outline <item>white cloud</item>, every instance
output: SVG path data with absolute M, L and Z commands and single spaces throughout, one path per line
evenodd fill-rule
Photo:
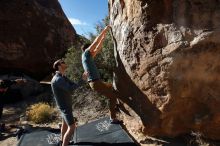
M 85 22 L 82 22 L 81 20 L 74 18 L 68 18 L 72 25 L 89 25 Z

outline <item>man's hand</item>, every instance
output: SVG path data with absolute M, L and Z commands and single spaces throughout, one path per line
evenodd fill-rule
M 17 84 L 18 82 L 18 84 L 27 82 L 26 79 L 16 79 L 17 80 L 15 80 Z
M 105 36 L 107 32 L 111 27 L 108 25 L 103 29 L 104 33 L 103 37 L 105 37 Z
M 108 24 L 106 27 L 107 30 L 111 28 L 110 24 L 109 26 Z
M 104 29 L 105 33 L 111 28 L 110 25 L 107 25 Z
M 87 72 L 85 71 L 82 76 L 83 80 L 87 80 L 88 76 L 89 76 L 89 72 Z

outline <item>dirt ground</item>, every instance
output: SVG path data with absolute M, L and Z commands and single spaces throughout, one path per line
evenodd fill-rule
M 0 134 L 0 146 L 16 146 L 18 143 L 17 136 L 16 138 L 16 133 L 18 129 L 18 127 L 28 127 L 28 126 L 32 128 L 37 127 L 41 127 L 41 128 L 45 127 L 58 128 L 61 121 L 61 120 L 59 117 L 54 121 L 52 123 L 40 124 L 35 124 L 29 121 L 25 121 L 27 120 L 22 116 L 25 114 L 25 110 L 20 107 L 25 107 L 25 104 L 27 104 L 23 102 L 12 105 L 8 105 L 4 107 L 3 116 L 1 121 L 6 124 L 6 130 Z M 74 115 L 80 116 L 76 118 L 78 118 L 78 125 L 82 125 L 88 122 L 106 116 L 108 112 L 106 108 L 106 110 L 98 112 L 99 113 L 90 114 L 95 111 L 91 110 L 89 111 L 83 110 L 82 111 L 76 110 L 74 111 Z
M 38 127 L 42 128 L 47 127 L 53 128 L 57 128 L 59 127 L 59 123 L 61 123 L 61 119 L 59 115 L 59 112 L 57 111 L 54 116 L 56 117 L 54 121 L 50 123 L 40 124 L 36 124 L 27 120 L 25 114 L 28 107 L 36 102 L 37 101 L 29 100 L 27 101 L 23 101 L 15 104 L 7 105 L 4 106 L 3 115 L 1 120 L 0 123 L 5 123 L 6 127 L 6 130 L 1 133 L 0 136 L 0 146 L 15 146 L 19 143 L 18 142 L 16 135 L 16 131 L 17 132 L 19 127 L 32 128 Z M 107 107 L 103 108 L 104 101 L 103 102 L 98 99 L 96 93 L 88 91 L 84 91 L 80 90 L 82 91 L 78 91 L 78 95 L 77 93 L 73 95 L 74 102 L 73 107 L 73 115 L 77 118 L 78 122 L 77 123 L 78 125 L 82 125 L 91 121 L 104 117 L 108 116 L 108 111 Z M 44 96 L 48 94 L 43 94 L 39 96 L 39 97 L 43 95 Z M 57 109 L 56 106 L 55 109 Z

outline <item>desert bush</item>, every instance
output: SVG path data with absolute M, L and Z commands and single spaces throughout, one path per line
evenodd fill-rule
M 50 122 L 52 120 L 52 116 L 54 112 L 54 108 L 52 108 L 49 104 L 43 103 L 36 103 L 38 104 L 31 105 L 27 112 L 26 113 L 26 114 L 28 118 L 28 120 L 33 121 L 33 122 L 38 124 L 39 123 L 43 123 Z

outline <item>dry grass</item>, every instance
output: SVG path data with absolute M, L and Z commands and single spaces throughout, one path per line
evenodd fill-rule
M 44 123 L 48 122 L 52 120 L 52 116 L 55 111 L 54 108 L 53 108 L 49 105 L 45 103 L 36 103 L 38 104 L 31 105 L 27 112 L 26 113 L 26 114 L 28 118 L 28 120 L 33 121 L 33 122 L 38 124 L 39 123 Z

